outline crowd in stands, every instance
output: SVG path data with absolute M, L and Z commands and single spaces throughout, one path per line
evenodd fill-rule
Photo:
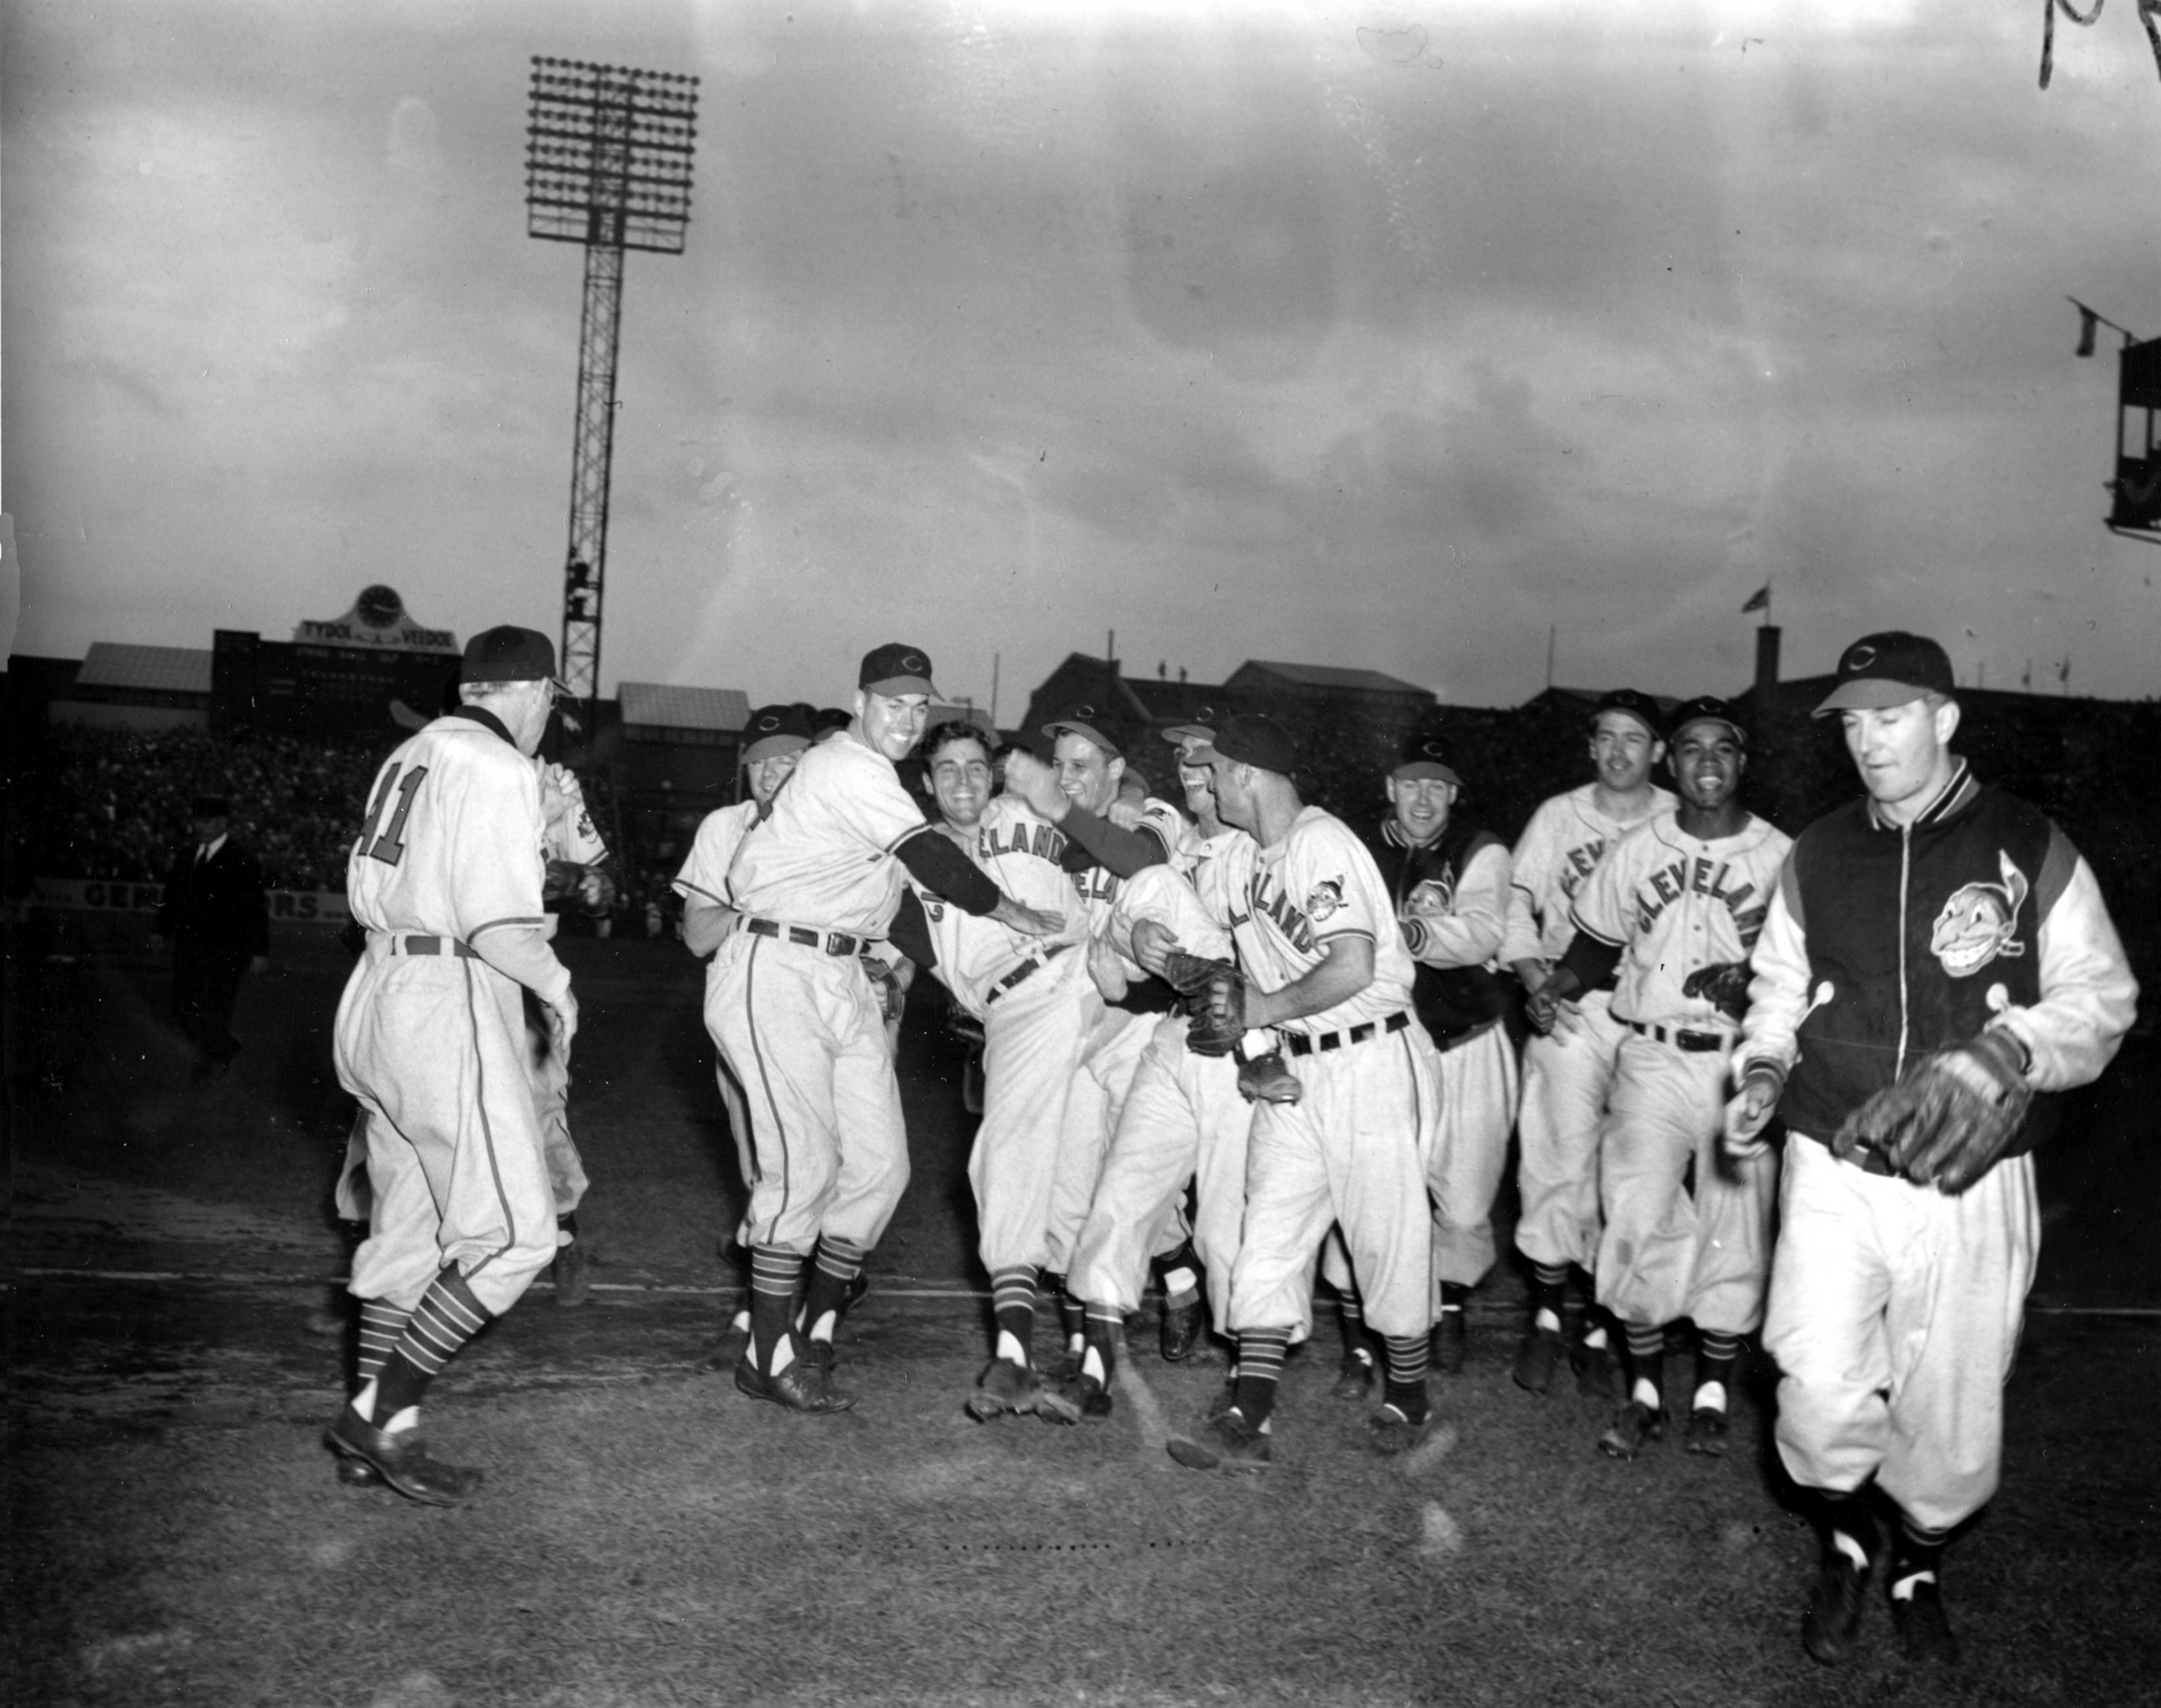
M 346 854 L 381 753 L 372 748 L 341 747 L 278 735 L 223 740 L 192 728 L 149 732 L 55 726 L 44 732 L 17 772 L 13 812 L 28 846 L 18 852 L 38 877 L 139 881 L 161 880 L 175 849 L 188 834 L 190 802 L 200 794 L 223 795 L 232 802 L 233 835 L 256 851 L 272 888 L 342 890 Z

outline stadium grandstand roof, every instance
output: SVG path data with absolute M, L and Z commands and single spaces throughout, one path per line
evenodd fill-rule
M 1250 660 L 1232 678 L 1247 672 L 1263 672 L 1294 683 L 1321 689 L 1351 690 L 1385 694 L 1407 694 L 1430 699 L 1429 690 L 1381 673 L 1370 670 L 1273 661 Z
M 751 710 L 746 693 L 741 690 L 667 685 L 624 680 L 619 684 L 619 718 L 623 726 L 738 733 L 747 725 Z
M 207 649 L 93 642 L 74 681 L 76 687 L 100 687 L 208 695 L 212 686 L 212 653 Z

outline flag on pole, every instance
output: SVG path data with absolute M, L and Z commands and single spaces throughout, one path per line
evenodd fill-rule
M 1770 602 L 1770 587 L 1768 582 L 1747 601 L 1742 607 L 1742 613 L 1746 614 L 1768 609 Z
M 2078 308 L 2080 317 L 2080 340 L 2075 354 L 2080 357 L 2090 357 L 2095 354 L 2099 317 L 2097 313 L 2073 299 L 2075 305 Z

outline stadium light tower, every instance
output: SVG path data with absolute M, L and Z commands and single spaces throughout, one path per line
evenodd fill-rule
M 583 244 L 586 254 L 568 548 L 565 573 L 561 657 L 564 680 L 588 706 L 597 698 L 623 263 L 627 249 L 680 255 L 689 221 L 698 78 L 536 55 L 532 63 L 526 196 L 530 237 Z

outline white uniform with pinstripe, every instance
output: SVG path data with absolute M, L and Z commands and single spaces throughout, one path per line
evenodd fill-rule
M 904 1122 L 881 1004 L 857 957 L 865 946 L 885 937 L 906 877 L 893 850 L 926 827 L 922 810 L 900 784 L 893 763 L 850 732 L 809 748 L 774 798 L 770 813 L 744 835 L 727 873 L 725 900 L 744 920 L 717 950 L 708 982 L 707 1024 L 727 1065 L 744 1087 L 753 1149 L 747 1243 L 810 1254 L 823 1232 L 866 1251 L 877 1245 L 906 1186 L 909 1171 Z
M 1599 1238 L 1597 1136 L 1624 1029 L 1610 1014 L 1611 993 L 1600 990 L 1562 1007 L 1551 1034 L 1530 1039 L 1524 1047 L 1518 1113 L 1520 1215 L 1515 1236 L 1519 1250 L 1535 1263 L 1593 1267 Z M 1597 784 L 1589 784 L 1547 799 L 1534 814 L 1511 855 L 1511 907 L 1501 958 L 1506 965 L 1537 958 L 1557 963 L 1574 935 L 1570 904 L 1609 842 L 1629 827 L 1599 810 Z M 1679 804 L 1669 790 L 1652 789 L 1653 812 L 1669 812 Z
M 1331 1223 L 1341 1223 L 1369 1326 L 1384 1336 L 1423 1336 L 1432 1324 L 1431 1234 L 1425 1173 L 1438 1128 L 1440 1065 L 1431 1039 L 1409 1013 L 1414 970 L 1389 893 L 1370 854 L 1343 822 L 1309 805 L 1282 841 L 1257 851 L 1244 889 L 1230 901 L 1229 924 L 1246 976 L 1261 990 L 1279 990 L 1320 966 L 1337 939 L 1362 936 L 1374 945 L 1374 978 L 1346 1002 L 1281 1027 L 1289 1065 L 1305 1088 L 1298 1104 L 1263 1103 L 1256 1112 L 1250 1142 L 1245 1228 L 1232 1281 L 1232 1330 L 1289 1329 L 1307 1319 L 1315 1258 Z
M 545 944 L 554 928 L 542 907 L 544 825 L 537 771 L 508 740 L 468 715 L 452 715 L 435 721 L 399 746 L 376 776 L 367 824 L 349 858 L 347 890 L 351 913 L 368 940 L 338 1007 L 333 1041 L 340 1081 L 367 1112 L 372 1229 L 354 1257 L 351 1292 L 410 1310 L 446 1264 L 456 1263 L 478 1303 L 497 1315 L 508 1309 L 556 1253 L 555 1210 L 529 1071 L 520 977 L 546 1002 L 560 1003 L 570 978 Z M 520 969 L 515 978 L 490 964 L 489 956 Z

